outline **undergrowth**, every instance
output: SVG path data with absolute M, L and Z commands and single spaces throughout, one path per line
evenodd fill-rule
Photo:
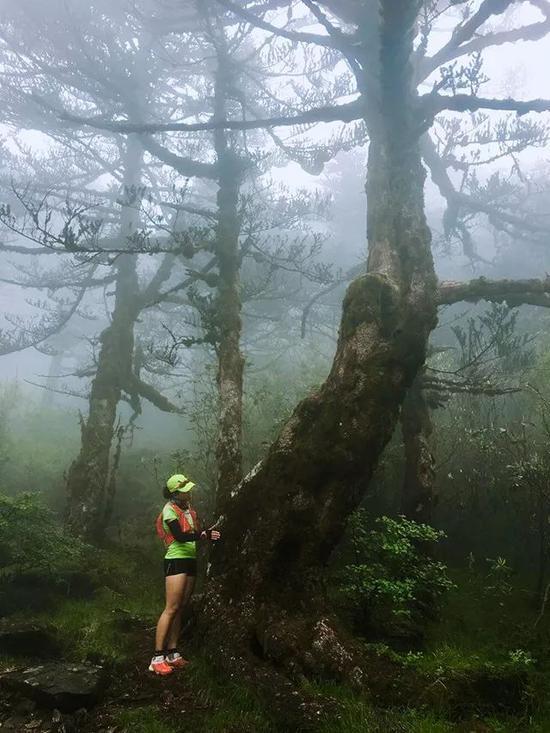
M 546 617 L 534 628 L 538 610 L 530 602 L 531 595 L 517 582 L 511 583 L 503 595 L 488 588 L 487 576 L 478 567 L 451 572 L 454 587 L 448 595 L 440 621 L 430 626 L 422 650 L 393 648 L 386 643 L 366 644 L 371 667 L 368 672 L 372 680 L 377 676 L 376 656 L 387 657 L 401 672 L 400 680 L 421 679 L 427 689 L 433 682 L 443 690 L 455 680 L 467 680 L 483 673 L 496 677 L 519 676 L 525 683 L 521 711 L 495 713 L 480 704 L 461 711 L 449 707 L 447 694 L 424 696 L 422 688 L 408 709 L 391 696 L 382 703 L 340 685 L 311 681 L 303 684 L 305 692 L 330 700 L 330 715 L 319 722 L 318 733 L 462 733 L 471 731 L 487 733 L 549 733 L 550 713 L 546 703 L 550 698 L 550 625 Z M 96 556 L 89 569 L 96 590 L 86 597 L 59 597 L 55 606 L 31 617 L 56 628 L 67 659 L 96 661 L 122 669 L 129 663 L 140 666 L 152 639 L 154 623 L 163 603 L 163 585 L 157 557 L 149 564 L 137 551 L 115 549 Z M 118 707 L 114 698 L 110 714 L 116 730 L 138 733 L 178 733 L 187 726 L 216 733 L 271 733 L 280 730 L 266 701 L 259 698 L 246 682 L 216 670 L 210 653 L 206 654 L 196 639 L 190 652 L 191 663 L 177 682 L 184 694 L 178 715 L 164 705 L 162 695 L 171 694 L 169 685 L 159 684 L 159 700 L 130 708 Z M 0 662 L 4 668 L 13 661 L 5 657 Z M 32 620 L 27 609 L 19 617 Z

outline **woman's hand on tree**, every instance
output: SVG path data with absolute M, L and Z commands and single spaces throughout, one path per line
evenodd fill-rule
M 217 541 L 221 536 L 220 532 L 214 529 L 209 529 L 207 530 L 203 530 L 200 535 L 201 540 L 202 539 L 206 539 L 214 541 Z

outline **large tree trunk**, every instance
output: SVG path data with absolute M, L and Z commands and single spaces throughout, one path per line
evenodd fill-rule
M 436 322 L 436 284 L 423 197 L 425 175 L 420 158 L 409 61 L 412 50 L 412 31 L 419 4 L 410 0 L 384 0 L 380 31 L 380 86 L 368 118 L 370 141 L 367 182 L 369 258 L 368 274 L 353 281 L 346 294 L 336 354 L 330 374 L 320 389 L 299 404 L 267 455 L 233 493 L 222 525 L 223 543 L 214 553 L 203 616 L 207 629 L 224 649 L 237 639 L 294 670 L 299 665 L 342 672 L 355 668 L 336 641 L 334 632 L 322 618 L 318 578 L 335 544 L 341 538 L 347 519 L 363 497 L 379 457 L 395 429 L 404 396 L 424 363 L 429 335 Z
M 219 275 L 217 302 L 217 316 L 219 332 L 218 357 L 219 423 L 216 449 L 217 465 L 217 487 L 216 500 L 218 511 L 222 512 L 232 489 L 242 480 L 242 413 L 244 360 L 240 348 L 242 324 L 241 319 L 240 266 L 239 238 L 240 224 L 238 209 L 238 202 L 242 172 L 242 165 L 230 147 L 227 133 L 222 129 L 215 131 L 215 146 L 219 171 L 217 202 L 218 220 L 216 235 L 216 252 Z M 215 114 L 218 119 L 225 119 L 225 98 L 229 81 L 226 68 L 220 68 L 216 83 Z
M 67 525 L 74 534 L 92 542 L 100 541 L 108 519 L 106 512 L 110 503 L 108 499 L 109 489 L 112 485 L 111 468 L 111 448 L 114 435 L 117 410 L 123 388 L 131 384 L 132 364 L 134 345 L 134 326 L 138 313 L 138 283 L 136 269 L 136 254 L 118 256 L 115 302 L 111 323 L 101 334 L 96 374 L 91 386 L 88 417 L 81 423 L 81 448 L 78 456 L 69 468 L 67 479 L 68 504 L 66 518 Z M 121 212 L 120 241 L 121 247 L 136 230 L 139 214 L 135 199 L 141 176 L 143 152 L 138 140 L 130 135 L 128 141 L 124 164 L 124 204 Z
M 421 385 L 418 381 L 413 384 L 404 401 L 401 417 L 401 422 L 405 456 L 405 471 L 401 501 L 401 512 L 410 519 L 419 522 L 431 524 L 433 509 L 436 503 L 435 488 L 435 461 L 430 444 L 430 440 L 433 430 L 430 409 L 423 394 Z

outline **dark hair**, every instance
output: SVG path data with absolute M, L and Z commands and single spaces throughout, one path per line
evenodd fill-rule
M 164 486 L 163 489 L 163 497 L 166 499 L 170 499 L 172 496 L 172 494 L 166 486 Z

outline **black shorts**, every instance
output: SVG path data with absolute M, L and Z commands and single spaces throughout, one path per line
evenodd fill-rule
M 195 577 L 197 573 L 197 561 L 193 558 L 175 558 L 171 559 L 164 559 L 164 572 L 165 576 L 170 576 L 182 574 L 186 574 L 190 576 Z

